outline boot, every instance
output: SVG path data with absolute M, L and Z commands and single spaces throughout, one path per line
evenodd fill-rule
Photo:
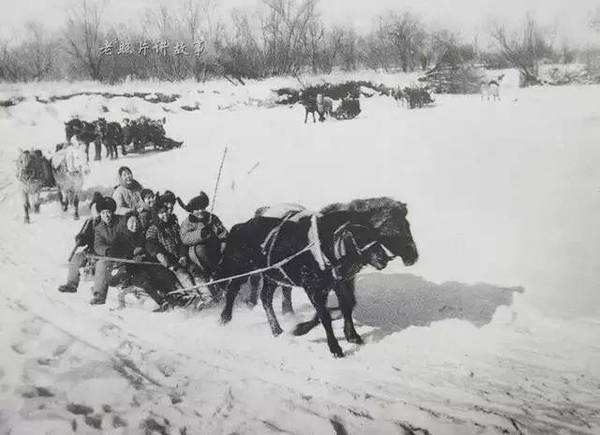
M 77 288 L 75 285 L 69 284 L 59 285 L 58 290 L 59 292 L 68 293 L 75 293 L 77 292 Z

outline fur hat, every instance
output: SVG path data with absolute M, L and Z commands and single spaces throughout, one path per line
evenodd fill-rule
M 187 205 L 183 203 L 180 198 L 177 198 L 178 202 L 182 208 L 191 213 L 196 210 L 202 210 L 207 207 L 209 203 L 209 199 L 206 193 L 201 191 L 199 195 L 193 198 L 189 201 Z
M 96 208 L 98 213 L 99 213 L 104 210 L 108 210 L 114 213 L 116 209 L 116 203 L 113 198 L 109 197 L 104 197 L 102 198 L 96 202 Z
M 149 196 L 153 196 L 156 194 L 150 189 L 144 188 L 146 189 L 142 189 L 140 194 L 142 199 L 144 199 Z
M 97 191 L 95 192 L 94 192 L 91 200 L 89 205 L 90 209 L 91 209 L 95 204 L 97 209 L 99 202 L 103 199 L 103 195 L 99 192 Z
M 163 203 L 168 203 L 175 204 L 176 200 L 176 196 L 175 195 L 172 191 L 166 190 L 163 194 L 159 196 L 159 201 Z

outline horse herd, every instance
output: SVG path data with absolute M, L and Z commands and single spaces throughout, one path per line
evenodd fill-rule
M 102 117 L 90 122 L 74 118 L 65 123 L 65 133 L 67 142 L 71 143 L 73 137 L 85 145 L 86 160 L 89 161 L 89 147 L 92 142 L 95 147 L 95 160 L 101 160 L 101 148 L 103 144 L 106 149 L 106 157 L 113 159 L 118 159 L 118 149 L 120 145 L 122 155 L 127 155 L 127 145 L 133 144 L 133 152 L 140 152 L 149 144 L 153 145 L 155 149 L 170 149 L 176 147 L 180 147 L 182 143 L 166 137 L 164 127 L 166 119 L 154 120 L 143 116 L 133 120 L 125 118 L 122 125 L 118 122 L 109 122 Z

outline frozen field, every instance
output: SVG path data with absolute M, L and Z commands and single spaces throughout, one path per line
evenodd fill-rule
M 0 299 L 0 429 L 15 433 L 107 432 L 136 433 L 149 429 L 170 433 L 254 433 L 594 433 L 600 431 L 600 270 L 598 218 L 600 214 L 600 86 L 517 89 L 507 85 L 500 102 L 481 102 L 479 96 L 437 96 L 435 106 L 410 112 L 386 97 L 361 98 L 362 114 L 354 120 L 303 124 L 304 110 L 299 106 L 269 107 L 270 89 L 295 82 L 279 79 L 235 87 L 228 84 L 131 84 L 109 89 L 115 92 L 149 90 L 182 95 L 176 103 L 154 104 L 138 98 L 81 96 L 44 105 L 33 98 L 102 89 L 90 83 L 0 87 L 0 100 L 19 94 L 27 98 L 15 106 L 0 109 Z M 385 272 L 401 274 L 387 280 L 375 274 L 358 278 L 362 283 L 385 282 L 386 292 L 359 290 L 359 332 L 367 339 L 363 348 L 341 341 L 346 359 L 331 359 L 320 327 L 307 336 L 272 338 L 262 309 L 238 306 L 228 327 L 218 325 L 219 308 L 197 313 L 152 314 L 150 303 L 120 309 L 113 294 L 102 308 L 88 306 L 90 283 L 83 283 L 75 296 L 56 292 L 66 275 L 65 261 L 79 226 L 53 202 L 44 204 L 29 226 L 23 224 L 22 206 L 13 174 L 17 148 L 40 147 L 49 151 L 64 138 L 64 122 L 76 113 L 83 119 L 166 116 L 166 134 L 185 143 L 179 150 L 92 163 L 92 171 L 86 183 L 88 188 L 115 186 L 117 167 L 128 164 L 143 186 L 173 190 L 186 201 L 200 190 L 212 192 L 223 147 L 229 146 L 215 208 L 227 226 L 249 219 L 259 205 L 295 201 L 315 210 L 329 203 L 374 196 L 389 196 L 407 203 L 413 235 L 421 254 L 418 264 L 406 269 L 399 260 L 390 264 Z M 295 315 L 282 319 L 288 329 L 312 313 L 302 292 L 294 291 Z M 385 322 L 370 321 L 377 305 L 388 307 Z M 186 112 L 179 106 L 200 103 L 199 111 Z M 458 297 L 446 300 L 450 288 Z

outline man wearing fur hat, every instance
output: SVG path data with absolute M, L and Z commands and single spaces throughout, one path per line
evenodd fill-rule
M 180 227 L 176 217 L 173 213 L 173 204 L 166 201 L 170 198 L 164 198 L 160 196 L 156 208 L 156 219 L 146 232 L 146 249 L 150 256 L 157 260 L 164 268 L 159 268 L 158 271 L 165 270 L 174 273 L 181 284 L 185 287 L 194 285 L 194 282 L 188 270 L 189 263 L 187 257 L 187 248 L 182 243 L 180 236 Z
M 142 240 L 140 236 L 139 220 L 136 215 L 115 216 L 116 204 L 112 198 L 106 197 L 96 205 L 101 220 L 95 228 L 94 243 L 94 250 L 97 255 L 109 257 L 129 258 L 133 256 L 135 261 L 140 261 L 143 256 Z M 97 261 L 94 279 L 92 304 L 104 304 L 111 279 L 111 271 L 120 264 L 109 260 L 101 259 Z
M 186 205 L 179 199 L 179 203 L 190 215 L 182 222 L 180 233 L 182 242 L 188 249 L 188 254 L 190 259 L 194 264 L 199 275 L 205 280 L 209 280 L 220 260 L 225 244 L 228 233 L 218 217 L 215 215 L 205 210 L 209 203 L 208 197 L 205 192 L 200 192 L 200 194 L 192 199 Z

